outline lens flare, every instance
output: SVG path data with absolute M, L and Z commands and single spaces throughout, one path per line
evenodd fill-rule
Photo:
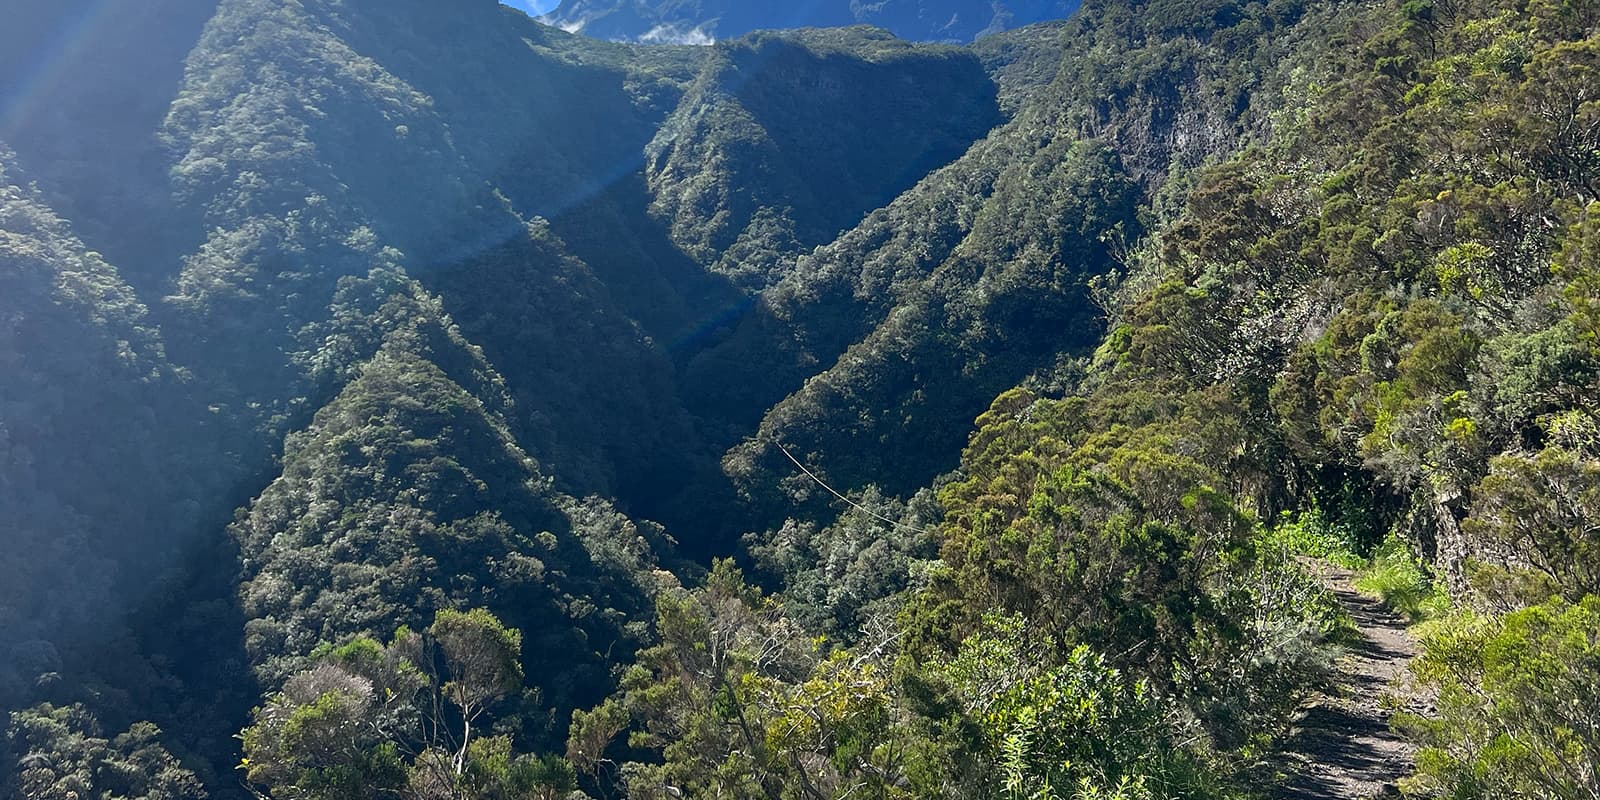
M 7 91 L 0 99 L 0 137 L 8 137 L 31 115 L 40 111 L 38 104 L 51 96 L 52 87 L 67 68 L 92 52 L 92 44 L 98 31 L 103 27 L 116 0 L 93 0 L 81 8 L 65 13 L 40 39 L 18 66 L 17 74 L 0 79 Z

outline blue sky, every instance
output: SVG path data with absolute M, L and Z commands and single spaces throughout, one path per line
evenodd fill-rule
M 560 0 L 501 0 L 507 5 L 521 9 L 535 15 L 542 14 L 552 10 L 559 4 Z

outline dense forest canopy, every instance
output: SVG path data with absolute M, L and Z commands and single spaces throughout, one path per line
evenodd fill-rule
M 1360 627 L 1330 569 L 1417 623 L 1391 724 L 1410 754 L 1389 793 L 1421 798 L 1600 797 L 1600 2 L 1588 0 L 1090 0 L 1076 13 L 1064 3 L 562 3 L 548 25 L 497 3 L 418 0 L 16 0 L 0 33 L 0 707 L 0 796 L 3 800 L 748 798 L 756 800 L 1283 798 L 1308 706 L 1331 693 Z M 709 46 L 631 43 L 696 34 Z

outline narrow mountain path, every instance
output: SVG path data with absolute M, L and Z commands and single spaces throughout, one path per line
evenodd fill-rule
M 1292 760 L 1287 770 L 1290 777 L 1273 791 L 1273 800 L 1359 800 L 1398 797 L 1397 782 L 1411 772 L 1416 749 L 1389 728 L 1390 709 L 1383 700 L 1404 690 L 1395 681 L 1404 675 L 1417 647 L 1403 618 L 1355 590 L 1351 571 L 1318 562 L 1312 566 L 1354 620 L 1358 631 L 1338 663 L 1335 685 L 1306 708 L 1286 748 Z M 1406 706 L 1420 708 L 1423 700 L 1405 696 Z

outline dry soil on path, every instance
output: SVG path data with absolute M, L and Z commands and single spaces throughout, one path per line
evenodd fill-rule
M 1276 800 L 1351 800 L 1398 797 L 1397 781 L 1411 773 L 1415 748 L 1389 728 L 1393 707 L 1385 698 L 1396 698 L 1414 710 L 1422 710 L 1423 700 L 1404 694 L 1399 680 L 1408 674 L 1408 664 L 1418 651 L 1404 620 L 1378 602 L 1355 591 L 1351 572 L 1322 563 L 1313 566 L 1353 619 L 1358 630 L 1337 664 L 1334 686 L 1306 707 L 1286 747 L 1291 759 L 1285 771 L 1289 774 L 1273 795 Z

